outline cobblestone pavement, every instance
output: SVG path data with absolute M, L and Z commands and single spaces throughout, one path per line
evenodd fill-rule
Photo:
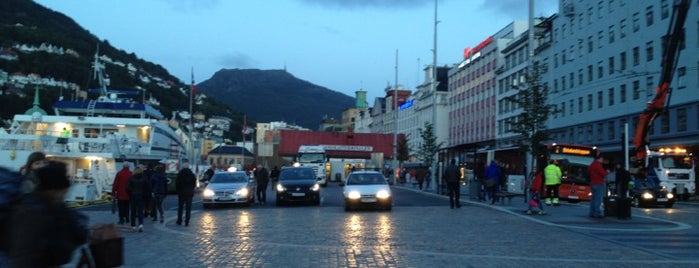
M 459 209 L 450 209 L 446 206 L 410 207 L 396 207 L 390 212 L 361 211 L 345 212 L 341 207 L 309 206 L 273 208 L 273 204 L 267 204 L 268 208 L 226 208 L 206 210 L 194 210 L 189 227 L 175 225 L 174 211 L 168 210 L 165 224 L 147 221 L 143 233 L 132 232 L 127 226 L 119 226 L 125 239 L 125 267 L 655 267 L 669 265 L 676 267 L 699 267 L 699 258 L 695 255 L 678 257 L 623 243 L 613 239 L 600 239 L 601 235 L 590 235 L 590 230 L 635 228 L 639 230 L 660 228 L 670 232 L 693 227 L 678 223 L 636 216 L 631 223 L 605 219 L 603 223 L 595 219 L 579 216 L 586 210 L 584 206 L 562 206 L 544 216 L 524 216 L 519 200 L 515 199 L 510 203 L 491 205 L 463 200 L 464 206 Z M 114 222 L 115 216 L 108 211 L 83 211 L 91 217 L 91 224 Z

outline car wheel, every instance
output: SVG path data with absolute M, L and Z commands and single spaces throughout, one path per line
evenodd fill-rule
M 203 208 L 206 209 L 210 208 L 212 206 L 209 204 L 203 204 Z

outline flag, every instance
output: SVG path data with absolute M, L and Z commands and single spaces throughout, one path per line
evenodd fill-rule
M 196 89 L 194 77 L 193 73 L 193 69 L 192 67 L 191 80 L 191 90 L 192 96 L 196 96 Z

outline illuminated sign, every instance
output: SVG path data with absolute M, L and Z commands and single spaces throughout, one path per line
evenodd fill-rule
M 369 146 L 349 145 L 321 145 L 326 149 L 324 150 L 343 151 L 352 151 L 369 152 L 373 152 L 373 146 Z
M 475 47 L 471 49 L 468 47 L 465 48 L 463 54 L 465 60 L 469 60 L 471 61 L 476 59 L 471 57 L 475 55 L 478 53 L 478 52 L 493 41 L 493 37 L 491 36 L 490 36 Z M 480 56 L 480 54 L 477 55 Z
M 591 150 L 589 149 L 585 149 L 569 147 L 562 146 L 557 148 L 556 149 L 557 153 L 571 154 L 578 155 L 582 155 L 587 156 L 591 155 Z
M 399 109 L 402 110 L 406 109 L 412 106 L 413 106 L 414 100 L 410 99 L 412 100 L 407 101 L 404 103 L 400 105 Z

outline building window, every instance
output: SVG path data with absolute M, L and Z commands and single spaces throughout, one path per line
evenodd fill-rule
M 638 80 L 636 80 L 632 82 L 633 96 L 633 100 L 636 100 L 640 98 L 640 81 Z
M 652 61 L 654 56 L 653 49 L 653 43 L 654 42 L 650 41 L 646 43 L 646 50 L 647 62 L 648 62 Z
M 661 134 L 665 134 L 669 133 L 669 116 L 662 116 L 660 117 L 661 125 Z
M 598 71 L 597 69 L 598 75 L 598 79 L 599 79 L 603 78 L 603 63 L 604 62 L 600 61 L 598 63 Z
M 654 92 L 655 86 L 653 85 L 655 85 L 653 81 L 653 76 L 648 76 L 647 79 L 647 87 L 646 89 L 647 93 L 647 97 L 649 97 L 654 96 Z
M 638 66 L 640 61 L 640 49 L 639 47 L 635 47 L 632 49 L 633 59 L 633 66 Z
M 587 97 L 587 108 L 588 106 L 587 110 L 590 111 L 592 110 L 593 106 L 593 99 L 592 94 L 588 94 Z
M 681 67 L 677 69 L 678 77 L 677 85 L 678 89 L 681 89 L 686 88 L 686 67 Z
M 626 19 L 623 19 L 620 21 L 619 28 L 620 39 L 622 39 L 626 37 Z
M 582 85 L 583 83 L 584 77 L 583 73 L 583 69 L 579 69 L 578 72 L 578 85 Z
M 583 127 L 577 127 L 577 136 L 576 138 L 578 142 L 582 143 L 583 141 Z
M 574 100 L 571 99 L 569 102 L 569 114 L 572 115 L 573 115 L 574 111 Z
M 683 132 L 687 130 L 687 112 L 686 108 L 678 108 L 677 111 L 677 132 Z
M 634 13 L 632 16 L 632 24 L 633 32 L 638 32 L 640 28 L 640 22 L 639 13 Z
M 615 99 L 614 92 L 614 88 L 609 88 L 608 91 L 609 102 L 609 106 L 613 106 L 614 104 Z
M 661 19 L 666 19 L 669 15 L 669 11 L 668 0 L 661 0 Z
M 626 52 L 621 52 L 620 55 L 620 71 L 625 71 L 626 67 Z
M 599 108 L 603 108 L 603 92 L 598 90 L 597 95 L 598 101 L 597 99 L 598 104 L 597 107 Z
M 561 117 L 565 117 L 565 113 L 566 109 L 565 102 L 562 102 L 560 105 L 561 109 L 560 107 L 560 111 Z
M 567 77 L 563 76 L 561 78 L 561 90 L 564 91 L 566 90 L 566 78 Z
M 609 75 L 613 75 L 613 74 L 615 70 L 615 63 L 614 58 L 613 56 L 608 58 L 608 71 Z
M 574 81 L 575 79 L 574 74 L 573 72 L 569 73 L 570 85 L 571 90 L 573 87 L 574 89 Z
M 604 137 L 603 132 L 604 134 L 604 124 L 602 123 L 598 123 L 596 129 L 597 127 L 597 141 L 602 141 Z
M 653 25 L 653 13 L 652 6 L 650 6 L 646 8 L 646 26 L 650 26 Z
M 609 44 L 614 43 L 615 39 L 614 26 L 609 26 L 608 33 L 608 42 L 611 43 Z
M 580 97 L 578 99 L 578 113 L 582 113 L 583 111 L 583 99 L 584 98 Z
M 586 140 L 589 142 L 591 142 L 593 139 L 593 126 L 591 124 L 586 126 L 587 138 Z
M 599 1 L 598 4 L 598 19 L 601 19 L 603 15 L 603 13 L 604 1 Z
M 593 52 L 594 44 L 593 38 L 592 36 L 588 36 L 588 53 L 592 53 Z
M 592 65 L 588 65 L 587 68 L 588 73 L 588 77 L 587 81 L 590 82 L 592 81 L 593 77 L 593 69 Z
M 589 8 L 588 6 L 587 19 L 588 25 L 591 25 L 592 23 L 593 9 L 594 8 L 590 6 Z
M 567 59 L 567 51 L 564 49 L 563 48 L 561 55 L 561 65 L 565 65 L 566 64 L 568 60 Z
M 558 54 L 556 54 L 558 53 L 554 54 L 554 68 L 557 68 L 558 66 Z
M 598 48 L 600 48 L 600 50 L 603 46 L 603 40 L 604 38 L 603 31 L 599 31 L 598 34 Z
M 558 80 L 556 79 L 554 79 L 553 84 L 553 92 L 555 92 L 553 93 L 558 92 Z
M 626 84 L 622 84 L 621 86 L 620 84 L 620 103 L 625 103 L 626 101 Z
M 615 131 L 616 127 L 615 126 L 615 122 L 613 121 L 608 121 L 607 125 L 608 125 L 607 129 L 608 127 L 607 139 L 610 140 L 614 140 L 615 136 Z

